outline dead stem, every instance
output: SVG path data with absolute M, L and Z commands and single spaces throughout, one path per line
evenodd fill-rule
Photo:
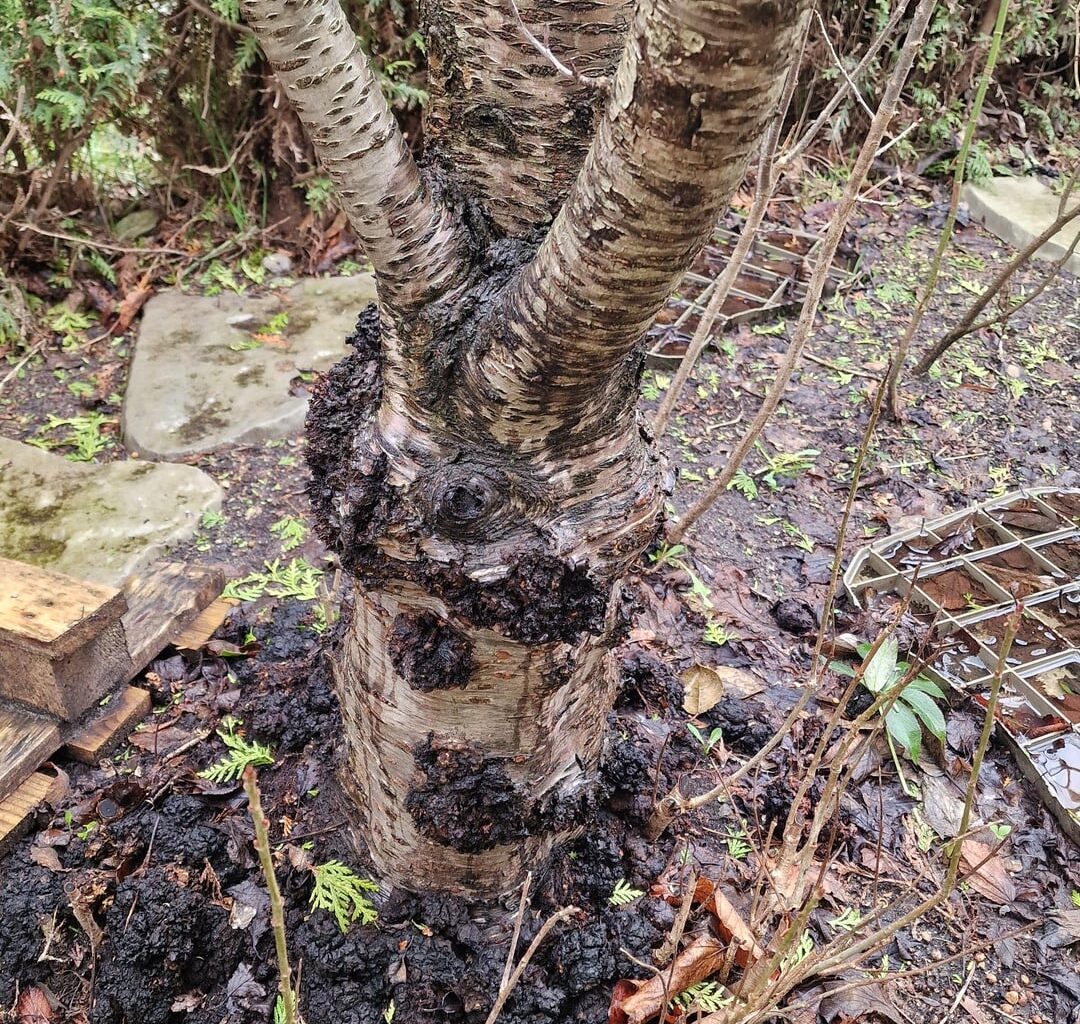
M 806 296 L 791 342 L 761 407 L 748 428 L 733 450 L 726 464 L 705 493 L 675 524 L 668 539 L 673 543 L 679 542 L 726 489 L 779 404 L 810 335 L 832 262 L 857 203 L 859 194 L 885 131 L 895 113 L 900 94 L 916 55 L 935 5 L 932 0 L 920 0 L 901 50 L 884 91 L 876 113 L 861 147 L 827 233 L 819 251 L 807 288 Z
M 899 385 L 912 340 L 923 319 L 935 290 L 946 250 L 950 244 L 957 216 L 968 157 L 987 91 L 997 62 L 1010 0 L 1000 0 L 991 43 L 956 158 L 949 210 L 927 276 L 923 282 L 916 306 L 899 342 L 886 380 L 889 414 L 894 419 L 898 419 L 902 413 Z
M 288 956 L 282 896 L 277 882 L 268 835 L 268 822 L 264 814 L 254 768 L 249 766 L 244 770 L 243 783 L 248 799 L 255 832 L 254 844 L 258 853 L 261 868 L 267 885 L 271 914 L 271 925 L 274 936 L 279 972 L 279 991 L 285 1015 L 285 1024 L 297 1024 L 296 995 L 291 982 L 291 970 Z

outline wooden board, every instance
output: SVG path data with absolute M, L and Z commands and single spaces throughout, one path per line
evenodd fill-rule
M 184 650 L 198 651 L 206 644 L 236 606 L 233 601 L 219 598 L 206 608 L 178 634 L 172 637 L 170 642 L 179 649 Z
M 123 592 L 14 561 L 0 559 L 0 696 L 71 722 L 122 679 L 127 655 L 121 618 L 127 606 Z
M 1 706 L 0 711 L 0 800 L 19 787 L 60 745 L 60 730 L 55 722 L 11 706 Z
M 29 815 L 47 796 L 55 780 L 42 773 L 35 773 L 23 781 L 20 786 L 0 801 L 0 855 L 25 832 L 29 822 Z
M 225 584 L 225 569 L 220 566 L 188 566 L 181 563 L 164 563 L 152 567 L 146 572 L 129 578 L 124 585 L 128 609 L 123 621 L 131 664 L 127 678 L 133 677 L 218 598 Z
M 27 650 L 40 650 L 55 659 L 68 654 L 121 618 L 126 607 L 124 594 L 118 589 L 84 581 L 16 561 L 0 558 L 0 643 L 16 644 Z
M 65 743 L 64 752 L 75 760 L 94 765 L 102 758 L 106 756 L 127 737 L 137 721 L 149 713 L 151 705 L 150 694 L 145 690 L 131 686 L 124 686 L 109 702 L 102 712 L 80 727 Z

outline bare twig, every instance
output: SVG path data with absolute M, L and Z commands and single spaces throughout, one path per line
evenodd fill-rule
M 686 512 L 670 533 L 671 542 L 678 542 L 725 491 L 778 405 L 810 335 L 832 262 L 856 205 L 858 195 L 885 131 L 894 116 L 900 94 L 920 45 L 935 4 L 932 0 L 920 0 L 902 48 L 884 91 L 880 104 L 861 147 L 828 231 L 819 250 L 800 315 L 791 342 L 763 404 L 746 431 L 731 453 L 726 464 L 701 499 Z
M 21 230 L 27 230 L 40 235 L 65 241 L 84 245 L 101 250 L 126 254 L 147 255 L 159 254 L 164 255 L 186 256 L 191 255 L 181 250 L 166 248 L 146 248 L 126 247 L 98 241 L 88 238 L 75 236 L 42 228 L 30 222 L 20 222 L 15 225 Z
M 551 915 L 543 925 L 521 959 L 506 983 L 501 985 L 495 1004 L 486 1020 L 485 1024 L 495 1024 L 506 1002 L 516 986 L 532 958 L 554 926 L 580 911 L 578 907 L 568 906 Z
M 515 0 L 508 0 L 511 9 L 519 29 L 525 38 L 563 77 L 567 77 L 590 87 L 599 89 L 606 88 L 608 81 L 605 76 L 589 77 L 583 75 L 561 61 L 528 27 L 525 23 Z
M 248 797 L 255 833 L 255 844 L 269 894 L 272 930 L 274 935 L 279 972 L 279 990 L 285 1014 L 286 1024 L 297 1024 L 296 995 L 291 982 L 291 971 L 288 955 L 285 928 L 283 903 L 274 868 L 268 835 L 268 822 L 264 815 L 254 768 L 249 766 L 244 770 L 243 785 Z
M 849 75 L 845 76 L 835 93 L 797 142 L 782 154 L 777 160 L 776 165 L 778 169 L 783 170 L 802 154 L 811 144 L 819 132 L 829 120 L 839 105 L 876 55 L 891 38 L 898 24 L 906 12 L 906 5 L 897 4 L 887 23 L 878 35 L 871 43 L 858 64 Z
M 514 960 L 524 915 L 529 905 L 529 892 L 532 880 L 531 870 L 526 876 L 522 888 L 518 911 L 516 917 L 511 942 L 508 949 L 506 961 L 500 984 L 500 992 L 507 986 L 512 972 Z
M 889 414 L 895 419 L 900 417 L 902 410 L 899 385 L 912 340 L 920 325 L 935 291 L 946 249 L 950 244 L 956 220 L 968 157 L 985 98 L 998 59 L 1010 0 L 1000 0 L 991 43 L 956 158 L 949 211 L 942 229 L 927 277 L 923 281 L 916 306 L 900 340 L 886 382 Z

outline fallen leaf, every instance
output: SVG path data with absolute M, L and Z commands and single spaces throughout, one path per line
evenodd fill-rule
M 730 902 L 720 889 L 712 887 L 712 883 L 705 879 L 699 879 L 697 895 L 698 901 L 707 907 L 713 914 L 721 937 L 726 943 L 735 943 L 737 948 L 734 958 L 735 963 L 744 968 L 753 961 L 760 959 L 765 955 L 749 927 L 739 912 Z M 703 890 L 707 892 L 708 888 L 713 890 L 703 897 Z
M 681 677 L 684 693 L 683 709 L 689 714 L 695 716 L 710 710 L 721 700 L 724 694 L 724 683 L 718 672 L 707 666 L 696 664 L 686 670 Z
M 728 695 L 746 699 L 757 695 L 765 691 L 766 687 L 765 683 L 756 676 L 751 673 L 732 666 L 722 665 L 716 666 L 715 670 L 724 684 Z
M 966 875 L 965 880 L 972 889 L 989 900 L 1000 905 L 1011 904 L 1015 898 L 1016 893 L 1014 880 L 1008 874 L 1003 859 L 998 855 L 991 852 L 993 848 L 986 844 L 972 839 L 967 839 L 962 842 L 960 860 L 961 868 Z M 977 872 L 972 870 L 979 865 Z
M 844 988 L 834 995 L 827 993 L 822 998 L 818 1007 L 819 1016 L 830 1024 L 836 1021 L 856 1021 L 880 1019 L 898 1024 L 907 1024 L 907 1019 L 888 998 L 884 986 L 878 983 L 860 984 L 850 988 L 843 987 L 857 979 L 854 974 L 830 983 L 827 987 Z
M 174 1000 L 170 1007 L 171 1012 L 192 1012 L 200 1006 L 204 997 L 196 992 L 182 994 Z
M 641 1024 L 659 1015 L 672 996 L 708 978 L 723 966 L 727 957 L 726 945 L 707 933 L 699 935 L 677 955 L 670 966 L 631 990 L 635 982 L 623 980 L 616 984 L 609 1012 L 609 1024 Z
M 145 285 L 141 285 L 125 293 L 124 297 L 117 306 L 117 317 L 113 330 L 115 334 L 119 335 L 126 331 L 141 308 L 153 293 L 152 287 Z
M 50 846 L 45 846 L 35 845 L 30 850 L 29 856 L 32 862 L 53 872 L 59 872 L 65 869 L 63 869 L 56 850 Z
M 16 1006 L 16 1017 L 19 1024 L 50 1024 L 57 1018 L 48 998 L 40 988 L 32 987 L 23 990 L 20 994 Z
M 941 838 L 951 839 L 958 835 L 964 808 L 964 802 L 955 786 L 947 776 L 926 774 L 922 781 L 923 802 L 922 813 L 924 819 Z
M 960 1004 L 976 1024 L 990 1024 L 991 1019 L 984 1014 L 976 1000 L 969 996 L 964 996 Z

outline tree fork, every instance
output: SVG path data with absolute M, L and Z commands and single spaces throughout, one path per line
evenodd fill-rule
M 634 9 L 598 130 L 560 208 L 573 153 L 545 202 L 559 213 L 545 237 L 540 150 L 512 170 L 486 130 L 456 141 L 437 122 L 468 91 L 447 62 L 499 58 L 532 74 L 544 61 L 500 3 L 460 0 L 425 4 L 425 16 L 461 14 L 478 34 L 439 38 L 432 82 L 434 169 L 430 189 L 405 148 L 335 0 L 245 0 L 252 24 L 300 111 L 380 280 L 380 306 L 362 314 L 347 356 L 315 388 L 308 423 L 312 510 L 316 529 L 358 586 L 334 668 L 344 721 L 345 781 L 357 794 L 375 864 L 390 881 L 415 889 L 438 888 L 480 898 L 510 890 L 588 819 L 615 683 L 611 649 L 619 635 L 620 579 L 660 531 L 666 490 L 661 461 L 636 409 L 645 330 L 713 228 L 771 114 L 792 57 L 806 0 L 563 0 L 519 5 L 525 18 L 566 22 L 553 36 L 563 59 L 577 29 L 591 18 L 597 27 L 585 65 L 600 67 L 611 50 L 610 17 Z M 444 154 L 460 143 L 492 171 L 480 184 L 457 181 Z M 529 123 L 558 137 L 566 99 L 529 108 Z M 512 109 L 522 93 L 500 97 L 500 77 L 475 86 L 471 99 Z M 588 85 L 562 77 L 564 97 Z

